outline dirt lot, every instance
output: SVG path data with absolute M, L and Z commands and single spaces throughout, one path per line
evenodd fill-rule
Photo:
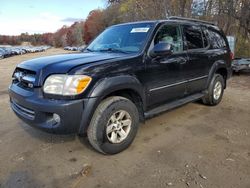
M 0 187 L 94 187 L 146 187 L 150 188 L 155 187 L 180 187 L 245 188 L 250 188 L 250 74 L 245 74 L 233 77 L 230 81 L 222 101 L 219 106 L 209 107 L 196 103 L 192 103 L 166 113 L 147 121 L 146 124 L 142 124 L 135 140 L 129 149 L 119 154 L 112 156 L 105 156 L 93 151 L 85 139 L 74 136 L 58 136 L 45 133 L 28 126 L 17 118 L 9 107 L 7 88 L 10 82 L 12 73 L 17 63 L 30 58 L 52 54 L 67 53 L 59 49 L 51 49 L 46 52 L 22 55 L 0 60 Z

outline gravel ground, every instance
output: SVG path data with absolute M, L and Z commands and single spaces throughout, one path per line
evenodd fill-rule
M 12 57 L 0 61 L 0 187 L 25 187 L 49 187 L 53 188 L 60 187 L 115 187 L 125 188 L 134 187 L 174 187 L 179 188 L 191 187 L 204 188 L 208 187 L 217 188 L 250 188 L 250 73 L 245 73 L 234 77 L 230 80 L 222 101 L 218 106 L 214 107 L 205 106 L 198 103 L 191 103 L 153 118 L 142 124 L 134 143 L 125 151 L 119 154 L 111 156 L 105 156 L 96 152 L 91 148 L 86 139 L 75 136 L 61 136 L 48 134 L 30 127 L 18 119 L 10 109 L 7 88 L 11 80 L 11 75 L 17 63 L 30 58 L 67 52 L 60 49 L 50 49 L 45 52 Z

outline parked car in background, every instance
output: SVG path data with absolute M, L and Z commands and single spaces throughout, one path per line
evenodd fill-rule
M 4 50 L 0 48 L 0 59 L 4 58 L 5 54 Z
M 7 46 L 5 47 L 0 47 L 0 53 L 3 58 L 9 57 L 15 55 L 21 55 L 27 53 L 43 52 L 44 51 L 52 47 L 50 46 Z
M 70 50 L 72 48 L 70 46 L 66 46 L 65 45 L 64 50 Z
M 1 47 L 0 50 L 2 53 L 4 58 L 12 56 L 12 54 L 11 50 L 7 47 Z
M 63 48 L 65 49 L 64 50 L 74 51 L 78 51 L 78 47 L 74 46 L 67 46 Z
M 241 71 L 249 71 L 250 69 L 250 58 L 235 58 L 232 62 L 232 68 L 233 72 L 238 73 Z
M 64 50 L 75 51 L 83 51 L 86 47 L 86 45 L 83 45 L 78 47 L 74 46 L 68 46 L 64 47 Z
M 21 55 L 27 52 L 24 51 L 26 50 L 24 50 L 20 47 L 13 47 L 11 48 L 10 48 L 12 55 Z

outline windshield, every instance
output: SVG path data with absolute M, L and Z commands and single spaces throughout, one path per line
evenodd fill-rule
M 100 52 L 109 51 L 107 52 L 133 53 L 140 52 L 144 45 L 151 28 L 154 25 L 151 23 L 140 23 L 136 24 L 131 24 L 114 26 L 109 28 L 104 31 L 88 46 L 87 51 Z

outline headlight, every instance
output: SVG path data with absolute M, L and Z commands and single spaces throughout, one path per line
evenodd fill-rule
M 66 96 L 77 95 L 81 93 L 87 88 L 90 83 L 92 79 L 91 77 L 83 75 L 62 75 L 58 74 L 56 75 L 52 75 L 47 78 L 44 84 L 43 89 L 44 93 L 50 94 L 61 95 Z

